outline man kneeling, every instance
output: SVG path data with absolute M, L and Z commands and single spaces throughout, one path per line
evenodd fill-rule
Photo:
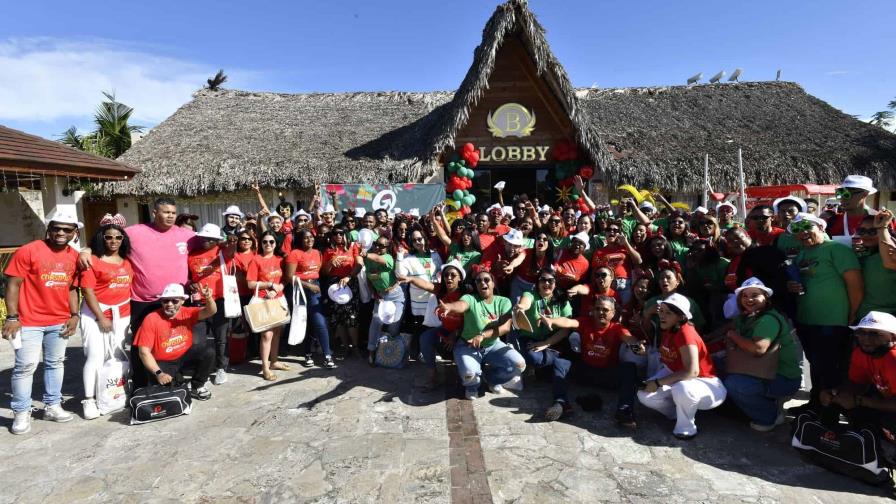
M 183 307 L 186 297 L 182 284 L 168 284 L 160 297 L 161 307 L 148 315 L 140 327 L 133 343 L 138 347 L 140 358 L 148 375 L 162 385 L 169 385 L 183 369 L 192 369 L 191 396 L 199 400 L 207 400 L 211 398 L 211 393 L 205 386 L 214 363 L 215 351 L 213 347 L 202 342 L 193 345 L 193 328 L 198 321 L 213 317 L 216 312 L 216 305 L 210 289 L 205 286 L 201 287 L 202 295 L 207 302 L 203 308 Z

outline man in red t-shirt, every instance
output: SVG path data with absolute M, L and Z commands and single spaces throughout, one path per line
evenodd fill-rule
M 73 284 L 78 253 L 68 245 L 82 226 L 73 212 L 58 210 L 49 219 L 46 238 L 28 243 L 17 250 L 5 271 L 8 281 L 5 300 L 8 314 L 2 328 L 3 339 L 12 340 L 15 351 L 15 365 L 12 371 L 12 396 L 11 407 L 15 417 L 11 430 L 13 434 L 26 434 L 30 429 L 32 401 L 32 378 L 43 353 L 45 393 L 42 398 L 46 408 L 44 418 L 56 422 L 68 422 L 74 417 L 61 408 L 65 350 L 68 339 L 77 329 L 79 321 L 79 302 L 77 292 Z
M 223 275 L 232 273 L 233 267 L 233 257 L 225 257 L 222 244 L 223 237 L 221 230 L 217 225 L 209 223 L 204 225 L 196 235 L 201 241 L 201 246 L 189 252 L 188 265 L 190 280 L 196 296 L 201 287 L 207 287 L 212 294 L 212 302 L 216 304 L 216 313 L 214 317 L 209 319 L 199 326 L 197 333 L 214 340 L 216 357 L 216 368 L 214 383 L 219 386 L 227 381 L 226 371 L 229 364 L 229 338 L 230 320 L 225 317 Z
M 579 283 L 585 276 L 589 268 L 589 262 L 584 253 L 588 246 L 588 235 L 583 232 L 572 236 L 568 248 L 562 250 L 554 266 L 557 273 L 558 284 L 561 289 L 568 289 Z
M 206 388 L 205 384 L 209 377 L 215 357 L 215 349 L 201 340 L 194 345 L 193 336 L 193 329 L 197 322 L 213 317 L 217 310 L 211 290 L 205 285 L 199 287 L 205 303 L 203 308 L 184 307 L 183 303 L 187 298 L 181 284 L 169 284 L 165 289 L 160 299 L 162 307 L 146 316 L 133 342 L 138 349 L 140 359 L 146 371 L 149 383 L 153 380 L 162 385 L 168 385 L 186 368 L 193 368 L 191 395 L 198 400 L 207 400 L 211 398 L 211 392 Z
M 581 359 L 573 364 L 572 375 L 580 384 L 618 390 L 616 420 L 622 427 L 635 428 L 637 424 L 634 419 L 633 408 L 638 385 L 637 366 L 631 362 L 620 362 L 619 351 L 622 344 L 628 345 L 635 353 L 642 354 L 646 351 L 644 345 L 632 336 L 626 328 L 614 321 L 617 311 L 616 299 L 608 296 L 600 296 L 595 299 L 591 313 L 583 313 L 578 319 L 556 318 L 549 320 L 554 328 L 566 328 L 576 330 L 570 336 L 571 346 L 575 347 L 574 340 L 579 339 L 581 348 Z
M 844 412 L 851 423 L 857 427 L 876 426 L 880 431 L 880 437 L 890 443 L 896 443 L 896 317 L 888 313 L 871 311 L 855 326 L 851 326 L 858 345 L 852 353 L 847 382 L 835 389 L 823 390 L 820 395 L 820 401 L 823 406 L 833 407 Z

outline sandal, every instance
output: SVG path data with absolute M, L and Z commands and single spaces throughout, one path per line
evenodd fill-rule
M 275 381 L 278 379 L 277 375 L 270 371 L 268 371 L 262 373 L 263 379 L 267 381 Z
M 287 371 L 291 370 L 291 366 L 285 363 L 278 361 L 277 361 L 270 364 L 270 368 L 273 370 Z

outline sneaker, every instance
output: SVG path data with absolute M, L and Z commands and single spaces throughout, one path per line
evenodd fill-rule
M 306 368 L 310 368 L 314 366 L 314 363 L 312 354 L 306 354 L 304 359 L 305 360 L 301 361 L 301 365 Z
M 215 385 L 221 385 L 227 382 L 227 375 L 226 371 L 222 368 L 217 371 L 214 376 L 214 381 Z
M 615 419 L 618 425 L 628 428 L 633 429 L 637 428 L 637 424 L 634 418 L 633 412 L 633 408 L 628 405 L 624 405 L 617 409 L 615 416 Z
M 555 421 L 559 419 L 565 414 L 571 412 L 571 406 L 564 402 L 560 401 L 555 401 L 553 405 L 546 410 L 544 414 L 545 420 L 550 422 Z
M 16 412 L 14 415 L 14 420 L 11 429 L 12 434 L 19 435 L 25 434 L 29 432 L 31 428 L 31 417 L 32 411 L 30 409 L 20 412 Z
M 45 408 L 44 413 L 44 420 L 60 423 L 70 422 L 73 418 L 73 415 L 62 408 L 60 404 L 54 404 Z
M 478 390 L 474 390 L 466 389 L 465 392 L 465 398 L 468 400 L 474 400 L 478 398 Z
M 783 424 L 786 422 L 786 418 L 783 413 L 779 413 L 774 423 L 770 425 L 761 424 L 754 422 L 750 422 L 750 427 L 755 430 L 761 432 L 769 432 L 773 430 L 778 426 Z
M 504 387 L 500 384 L 495 384 L 497 385 L 490 385 L 490 389 L 491 393 L 499 395 L 504 393 L 505 391 Z
M 689 434 L 685 434 L 673 433 L 674 437 L 680 440 L 688 441 L 694 439 L 697 435 L 697 433 Z
M 518 392 L 523 392 L 523 381 L 520 376 L 516 376 L 507 382 L 503 384 L 503 388 L 513 391 Z
M 96 400 L 92 398 L 81 400 L 83 411 L 83 415 L 84 419 L 89 420 L 95 419 L 99 417 L 100 413 L 97 406 Z
M 201 401 L 205 401 L 211 399 L 212 394 L 207 387 L 203 386 L 190 391 L 191 396 L 196 399 Z
M 335 369 L 337 366 L 335 362 L 334 361 L 332 356 L 325 356 L 324 360 L 323 367 L 329 369 Z

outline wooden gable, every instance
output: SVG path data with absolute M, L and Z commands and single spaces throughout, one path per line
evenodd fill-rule
M 574 135 L 569 115 L 545 81 L 538 76 L 534 60 L 516 34 L 506 38 L 496 54 L 494 68 L 488 80 L 488 87 L 470 111 L 466 125 L 459 130 L 455 138 L 455 145 L 460 146 L 468 142 L 481 150 L 480 165 L 543 165 L 552 161 L 551 152 L 555 144 L 562 139 L 572 139 Z M 503 104 L 516 103 L 526 108 L 535 118 L 534 128 L 529 135 L 520 137 L 516 136 L 497 137 L 490 131 L 488 121 L 489 113 L 494 114 Z

